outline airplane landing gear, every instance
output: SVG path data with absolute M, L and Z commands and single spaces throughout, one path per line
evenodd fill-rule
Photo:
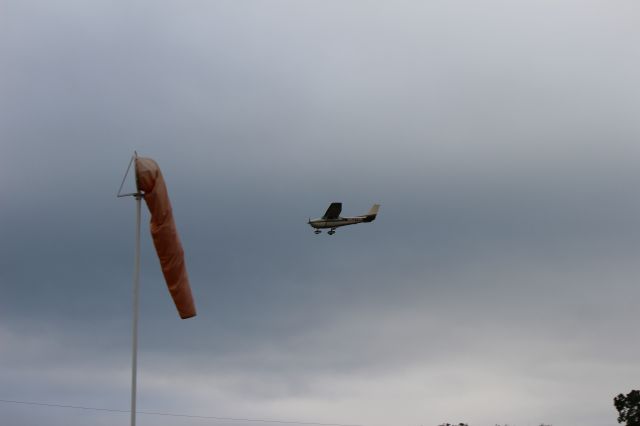
M 321 230 L 317 229 L 313 232 L 316 234 L 316 235 L 321 233 Z
M 328 231 L 329 236 L 330 235 L 334 235 L 335 233 L 335 229 L 330 229 L 332 230 Z

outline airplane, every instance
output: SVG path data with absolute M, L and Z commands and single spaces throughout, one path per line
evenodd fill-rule
M 320 234 L 322 229 L 331 228 L 328 232 L 329 236 L 335 234 L 335 229 L 339 227 L 361 223 L 365 223 L 372 222 L 376 218 L 380 205 L 378 204 L 374 204 L 366 215 L 351 217 L 339 217 L 342 209 L 342 203 L 338 202 L 332 202 L 322 218 L 314 219 L 309 219 L 308 224 L 315 229 L 314 234 Z

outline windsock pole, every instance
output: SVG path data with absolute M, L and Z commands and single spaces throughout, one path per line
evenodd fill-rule
M 139 286 L 140 264 L 140 239 L 141 217 L 141 203 L 142 195 L 138 192 L 135 196 L 136 202 L 136 225 L 135 248 L 134 273 L 133 282 L 133 298 L 132 341 L 132 364 L 131 387 L 131 426 L 135 426 L 136 422 L 137 365 L 138 328 L 139 306 Z
M 137 383 L 137 357 L 138 335 L 139 301 L 140 252 L 141 207 L 141 202 L 143 195 L 136 185 L 136 193 L 121 194 L 121 191 L 132 164 L 137 157 L 137 152 L 134 151 L 134 155 L 131 159 L 119 190 L 117 196 L 118 197 L 134 196 L 136 201 L 136 219 L 135 242 L 134 264 L 133 285 L 132 328 L 132 359 L 131 382 L 131 410 L 130 412 L 131 426 L 136 426 L 136 405 Z

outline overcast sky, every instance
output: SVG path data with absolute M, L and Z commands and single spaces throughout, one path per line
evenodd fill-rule
M 131 332 L 130 328 L 135 216 L 135 201 L 114 197 L 133 150 L 158 161 L 167 180 L 199 314 L 195 319 L 180 321 L 166 289 L 148 231 L 148 213 L 143 210 L 138 409 L 181 414 L 389 426 L 435 426 L 440 423 L 594 426 L 617 425 L 612 397 L 640 386 L 638 306 L 640 267 L 640 119 L 640 8 L 636 1 L 544 0 L 325 1 L 3 0 L 0 9 L 0 399 L 127 410 L 129 406 Z M 128 414 L 0 403 L 1 423 L 13 426 L 128 425 Z M 314 235 L 306 218 L 320 216 L 331 201 L 342 201 L 344 215 L 364 214 L 375 201 L 382 205 L 376 222 L 340 229 L 335 236 Z M 257 425 L 253 423 L 139 415 L 138 425 Z

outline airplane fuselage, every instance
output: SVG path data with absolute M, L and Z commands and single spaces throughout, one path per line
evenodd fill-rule
M 309 221 L 309 225 L 314 228 L 317 229 L 338 228 L 339 227 L 361 223 L 367 221 L 366 215 L 361 217 L 341 217 L 334 219 L 322 219 L 324 218 L 313 219 Z

